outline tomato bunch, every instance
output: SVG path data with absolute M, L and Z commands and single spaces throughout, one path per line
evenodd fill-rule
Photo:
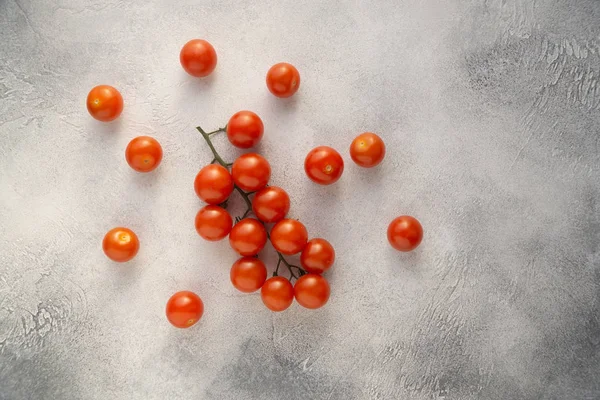
M 193 181 L 196 195 L 207 204 L 199 210 L 195 219 L 195 227 L 198 234 L 207 241 L 219 241 L 228 237 L 230 247 L 241 256 L 230 268 L 231 285 L 245 294 L 260 291 L 262 301 L 268 309 L 276 312 L 286 310 L 296 300 L 303 308 L 316 309 L 324 306 L 330 298 L 330 285 L 323 275 L 333 266 L 336 257 L 334 247 L 324 238 L 309 238 L 307 229 L 300 221 L 287 217 L 290 210 L 290 196 L 283 188 L 269 185 L 271 174 L 271 165 L 262 155 L 252 152 L 240 155 L 233 163 L 226 163 L 217 152 L 211 140 L 212 135 L 225 131 L 231 145 L 243 149 L 251 149 L 260 142 L 264 134 L 264 123 L 256 113 L 244 109 L 232 115 L 225 128 L 207 133 L 201 128 L 197 127 L 213 154 L 214 160 L 200 170 Z M 344 171 L 344 159 L 337 150 L 328 146 L 318 146 L 307 154 L 304 164 L 305 173 L 310 180 L 321 185 L 332 185 L 340 179 Z M 195 39 L 186 43 L 180 51 L 180 63 L 188 74 L 195 77 L 206 77 L 214 71 L 217 65 L 217 54 L 213 46 L 205 40 Z M 131 140 L 125 150 L 125 160 L 133 170 L 143 173 L 151 172 L 159 166 L 163 158 L 163 149 L 157 139 L 147 136 L 138 136 Z M 187 328 L 195 324 L 203 316 L 204 304 L 198 295 L 189 291 L 176 292 L 168 301 L 166 308 L 167 319 L 176 327 Z M 110 122 L 119 117 L 123 110 L 123 97 L 117 89 L 108 85 L 98 85 L 89 92 L 86 102 L 88 111 L 93 118 L 103 122 Z M 104 235 L 102 247 L 107 257 L 116 262 L 127 262 L 135 257 L 140 247 L 138 236 L 130 229 L 118 226 Z M 404 215 L 394 219 L 387 228 L 387 239 L 393 248 L 400 251 L 412 251 L 420 244 L 423 236 L 423 229 L 418 220 L 410 216 Z M 352 142 L 349 151 L 351 159 L 360 167 L 371 168 L 380 164 L 385 157 L 386 147 L 380 136 L 370 132 L 359 134 Z M 277 63 L 269 69 L 266 76 L 266 86 L 275 97 L 285 98 L 292 96 L 298 91 L 301 81 L 299 71 L 290 63 Z M 246 211 L 234 219 L 227 210 L 229 199 L 234 191 L 238 192 L 247 206 Z M 259 257 L 269 241 L 279 257 L 270 278 L 267 266 Z M 299 255 L 299 266 L 288 261 L 285 257 Z M 289 276 L 280 275 L 280 269 L 283 264 Z

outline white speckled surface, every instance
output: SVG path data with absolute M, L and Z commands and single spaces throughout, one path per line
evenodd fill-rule
M 0 0 L 0 399 L 595 399 L 600 398 L 600 152 L 600 1 L 454 0 L 368 1 L 172 1 Z M 204 243 L 194 231 L 193 219 L 201 204 L 192 190 L 195 173 L 213 157 L 193 127 L 220 128 L 239 109 L 252 109 L 262 117 L 267 131 L 259 150 L 273 165 L 272 183 L 284 187 L 292 197 L 292 216 L 303 220 L 312 236 L 327 237 L 337 249 L 337 262 L 330 274 L 332 298 L 319 312 L 294 307 L 279 315 L 267 311 L 257 295 L 239 295 L 228 281 L 229 267 L 236 258 L 227 243 Z M 309 182 L 302 169 L 303 157 L 314 145 L 337 147 L 347 160 L 344 176 L 334 187 L 319 187 Z M 220 55 L 216 73 L 202 81 L 187 76 L 178 63 L 180 46 L 193 37 L 209 39 Z M 201 324 L 184 331 L 170 327 L 163 314 L 167 297 L 184 288 L 200 293 L 206 308 Z M 101 124 L 87 114 L 84 100 L 90 88 L 103 82 L 118 87 L 125 98 L 125 111 L 117 123 Z M 408 255 L 395 252 L 385 242 L 386 223 L 399 214 L 412 214 L 422 221 L 426 237 L 418 250 Z M 136 230 L 143 244 L 136 260 L 123 266 L 109 262 L 99 248 L 105 231 L 121 224 Z M 136 174 L 125 162 L 124 149 L 130 139 L 140 134 L 157 137 L 166 152 L 159 170 L 147 175 Z M 353 137 L 366 129 L 379 133 L 387 143 L 388 157 L 378 169 L 362 170 L 352 164 L 347 149 Z M 302 88 L 294 98 L 282 102 L 268 94 L 263 80 L 268 67 L 279 60 L 294 63 L 302 74 Z M 231 161 L 238 153 L 220 136 L 216 146 Z

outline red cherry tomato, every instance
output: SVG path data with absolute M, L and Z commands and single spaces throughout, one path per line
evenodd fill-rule
M 357 136 L 353 141 L 350 148 L 350 155 L 354 162 L 360 166 L 368 168 L 373 167 L 381 163 L 385 155 L 386 151 L 385 145 L 382 139 L 377 134 L 366 132 Z
M 292 284 L 286 279 L 280 276 L 276 276 L 266 280 L 261 289 L 261 298 L 266 307 L 273 311 L 279 312 L 285 310 L 292 304 L 294 297 L 294 290 Z
M 229 121 L 226 128 L 228 139 L 233 145 L 239 148 L 250 148 L 256 146 L 263 136 L 264 128 L 263 122 L 258 115 L 250 111 L 241 111 L 234 114 Z
M 254 153 L 247 153 L 237 158 L 232 165 L 232 172 L 233 180 L 238 187 L 245 191 L 256 191 L 265 187 L 270 179 L 271 171 L 271 167 L 267 160 L 258 154 Z
M 419 221 L 413 217 L 404 215 L 396 218 L 390 224 L 387 231 L 388 242 L 397 250 L 405 252 L 412 251 L 421 243 L 423 235 L 423 229 Z
M 244 257 L 237 260 L 233 265 L 230 272 L 230 279 L 235 288 L 242 292 L 247 293 L 255 292 L 257 290 L 261 288 L 265 281 L 267 276 L 267 270 L 265 264 L 259 259 L 255 257 Z
M 178 328 L 189 328 L 201 319 L 204 309 L 203 302 L 197 294 L 189 291 L 181 291 L 172 295 L 168 301 L 166 307 L 166 314 L 167 318 L 172 325 Z
M 314 182 L 323 185 L 327 185 L 335 183 L 341 176 L 344 169 L 344 163 L 340 154 L 333 148 L 326 146 L 319 146 L 310 151 L 307 156 L 304 165 L 307 176 Z
M 320 275 L 314 274 L 306 274 L 299 278 L 294 286 L 294 290 L 296 301 L 305 308 L 314 309 L 320 308 L 326 304 L 330 296 L 330 287 L 328 281 Z
M 330 243 L 324 239 L 318 238 L 314 238 L 309 241 L 302 252 L 300 260 L 303 267 L 308 273 L 320 274 L 329 269 L 333 264 L 335 260 L 335 253 L 334 249 Z
M 290 209 L 290 199 L 287 193 L 281 188 L 274 186 L 268 186 L 256 193 L 252 201 L 252 208 L 255 215 L 263 222 L 272 223 L 283 219 Z
M 109 259 L 118 262 L 125 262 L 134 258 L 138 251 L 140 246 L 138 237 L 132 230 L 122 227 L 118 227 L 110 230 L 104 237 L 102 245 L 104 252 Z
M 215 164 L 211 164 L 202 168 L 195 178 L 194 186 L 197 196 L 207 203 L 214 205 L 222 203 L 228 198 L 233 190 L 234 184 L 232 176 L 227 169 L 220 165 Z
M 262 223 L 253 218 L 245 218 L 232 227 L 229 237 L 229 241 L 232 248 L 238 253 L 243 256 L 253 256 L 260 252 L 265 246 L 267 239 L 267 233 Z
M 283 219 L 273 226 L 270 236 L 271 242 L 274 248 L 282 254 L 291 255 L 301 252 L 306 246 L 308 238 L 308 234 L 304 225 L 299 221 L 291 219 Z
M 193 39 L 184 45 L 180 53 L 180 62 L 185 71 L 189 74 L 196 77 L 205 77 L 212 73 L 217 64 L 217 55 L 213 46 L 207 41 L 199 39 Z
M 123 109 L 123 99 L 119 91 L 114 87 L 107 85 L 100 85 L 93 88 L 88 94 L 86 103 L 88 111 L 92 117 L 100 121 L 107 122 L 112 121 L 120 115 Z
M 163 154 L 162 147 L 156 139 L 148 136 L 140 136 L 131 140 L 126 149 L 126 159 L 131 168 L 139 172 L 149 172 L 155 169 L 161 162 Z
M 300 83 L 300 75 L 297 69 L 292 65 L 288 63 L 279 63 L 272 66 L 267 73 L 266 80 L 267 86 L 270 92 L 277 97 L 284 98 L 292 96 L 299 89 Z
M 231 216 L 226 210 L 221 207 L 212 205 L 207 205 L 200 210 L 196 215 L 195 224 L 196 229 L 199 235 L 206 240 L 211 241 L 217 241 L 226 237 L 231 231 L 233 223 Z

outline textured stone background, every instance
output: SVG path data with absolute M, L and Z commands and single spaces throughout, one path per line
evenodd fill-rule
M 600 399 L 600 1 L 566 1 L 484 0 L 294 1 L 0 0 L 0 399 Z M 228 281 L 229 266 L 236 258 L 227 243 L 204 243 L 194 231 L 193 218 L 201 205 L 191 188 L 195 173 L 213 158 L 193 127 L 217 128 L 239 109 L 254 109 L 265 120 L 266 134 L 259 150 L 273 163 L 273 183 L 287 188 L 293 200 L 291 215 L 304 221 L 312 235 L 329 238 L 339 257 L 330 275 L 333 296 L 326 308 L 314 312 L 295 306 L 278 315 L 265 310 L 258 295 L 239 295 Z M 348 162 L 343 178 L 333 187 L 317 187 L 305 178 L 301 162 L 310 148 L 321 143 L 339 148 Z M 202 81 L 188 77 L 178 64 L 180 46 L 193 37 L 207 38 L 220 55 L 216 74 Z M 206 309 L 202 322 L 190 330 L 173 329 L 164 318 L 164 304 L 173 291 L 192 289 L 204 298 Z M 125 112 L 115 124 L 99 124 L 86 113 L 85 98 L 91 87 L 104 82 L 119 87 L 125 99 Z M 386 243 L 385 230 L 390 219 L 405 212 L 421 219 L 426 232 L 424 243 L 412 254 L 395 253 Z M 114 225 L 127 225 L 139 234 L 143 246 L 136 260 L 123 266 L 108 262 L 101 250 L 102 235 Z M 127 141 L 142 134 L 155 136 L 166 150 L 163 163 L 154 174 L 133 173 L 123 158 Z M 353 137 L 366 129 L 380 133 L 388 145 L 388 157 L 378 170 L 362 170 L 353 165 L 346 151 Z M 268 95 L 263 78 L 270 64 L 284 60 L 297 64 L 303 79 L 300 93 L 284 102 Z M 237 153 L 221 136 L 216 145 L 231 161 Z

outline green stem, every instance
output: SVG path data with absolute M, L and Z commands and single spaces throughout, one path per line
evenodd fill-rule
M 220 157 L 210 139 L 209 134 L 205 132 L 202 128 L 198 126 L 196 128 L 201 134 L 205 140 L 212 152 L 216 161 L 224 167 L 227 168 L 228 164 Z

